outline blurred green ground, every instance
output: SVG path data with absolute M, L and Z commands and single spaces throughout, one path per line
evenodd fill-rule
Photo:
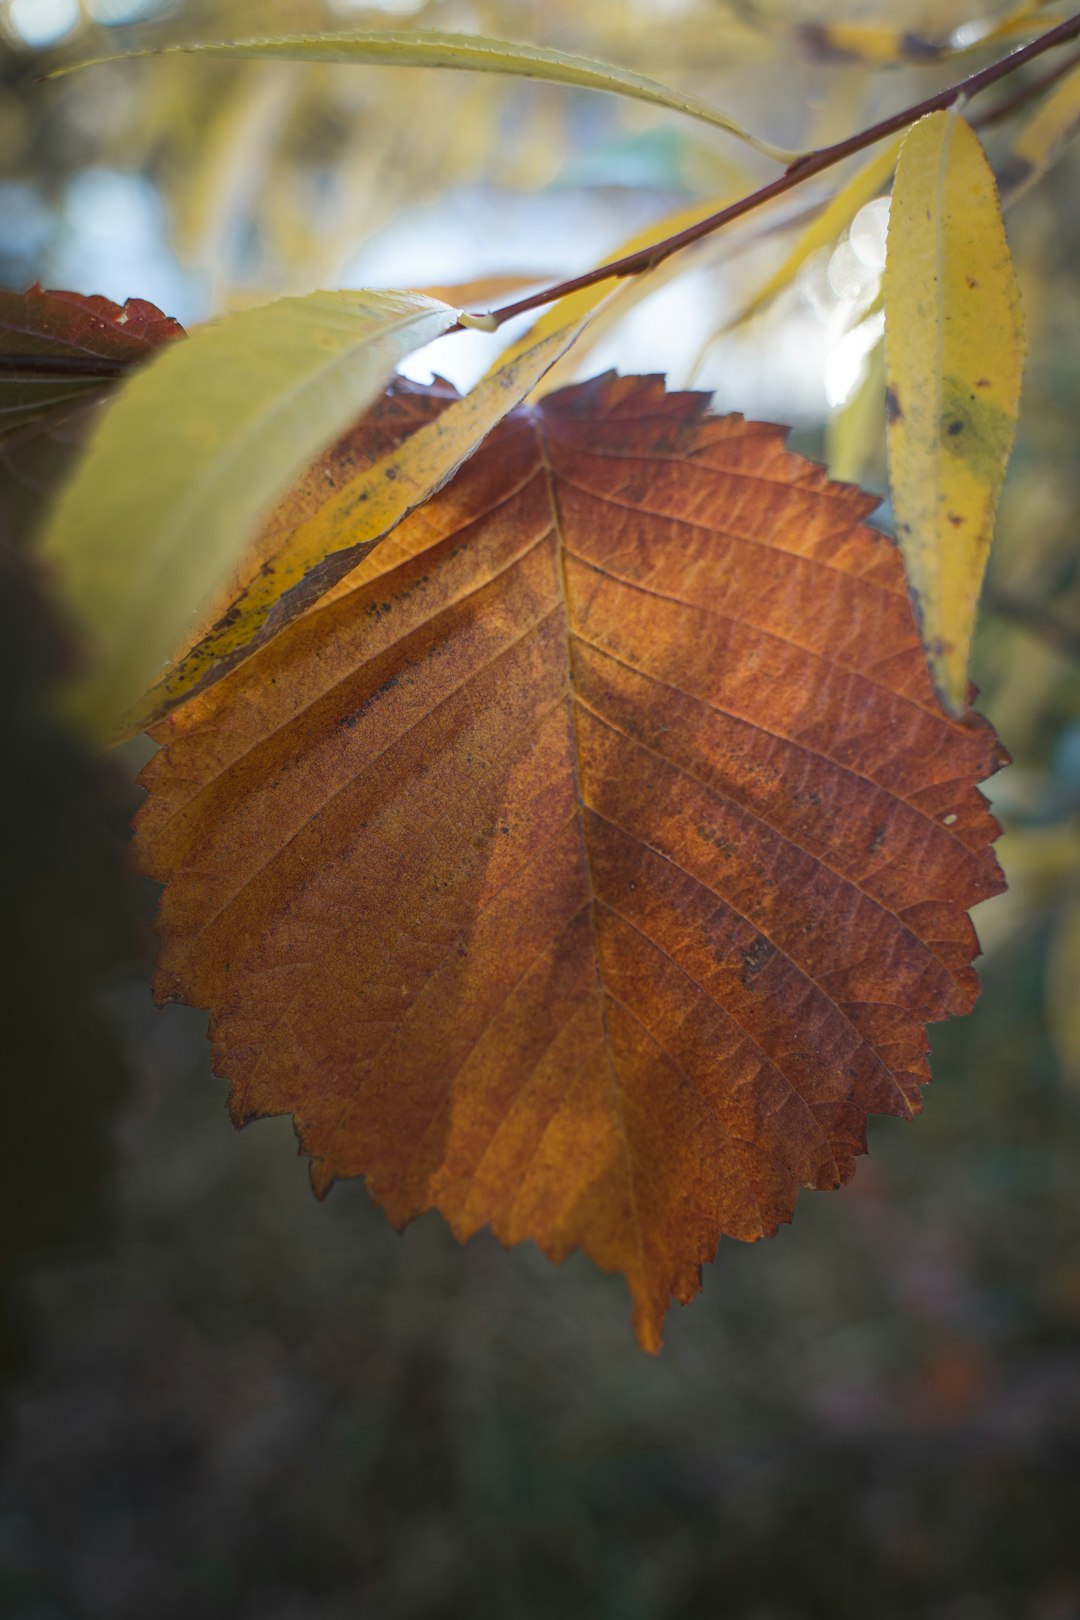
M 126 894 L 119 870 L 126 817 L 136 796 L 121 772 L 101 773 L 41 717 L 39 694 L 64 657 L 14 539 L 13 468 L 0 466 L 0 693 L 0 852 L 0 1051 L 8 1141 L 1 1178 L 9 1263 L 0 1527 L 0 1615 L 6 1620 L 931 1620 L 1076 1620 L 1080 1615 L 1080 1047 L 1080 836 L 1080 456 L 1080 307 L 1077 153 L 1009 219 L 1027 295 L 1031 348 L 1021 437 L 1002 516 L 976 665 L 983 703 L 1018 763 L 994 784 L 1012 890 L 976 918 L 990 951 L 974 1016 L 933 1030 L 935 1079 L 918 1122 L 872 1121 L 870 1154 L 842 1194 L 804 1196 L 793 1227 L 757 1247 L 725 1243 L 697 1302 L 671 1319 L 664 1355 L 652 1361 L 634 1347 L 624 1286 L 577 1258 L 555 1271 L 529 1247 L 505 1255 L 486 1234 L 460 1249 L 434 1216 L 397 1238 L 354 1183 L 315 1203 L 287 1120 L 230 1130 L 197 1013 L 151 1008 L 144 964 L 153 894 Z M 6 162 L 40 189 L 57 234 L 0 261 L 12 285 L 53 264 L 65 223 L 62 180 L 81 163 L 120 164 L 131 127 L 142 131 L 134 160 L 176 205 L 203 116 L 197 104 L 170 145 L 161 131 L 183 101 L 133 93 L 125 113 L 76 86 L 49 127 L 33 129 L 30 65 L 20 58 L 0 72 Z M 318 121 L 309 110 L 297 140 L 309 155 L 340 135 L 340 106 Z M 260 218 L 253 230 L 271 270 L 297 222 Z M 416 178 L 397 148 L 391 170 L 406 202 L 416 202 Z M 804 423 L 799 447 L 822 454 L 821 420 Z M 590 23 L 601 33 L 623 1 L 604 0 Z M 846 79 L 838 118 L 861 121 Z

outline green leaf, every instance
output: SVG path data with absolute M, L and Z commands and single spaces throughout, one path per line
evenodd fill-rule
M 226 318 L 170 345 L 133 376 L 104 415 L 76 475 L 63 493 L 42 541 L 64 603 L 88 643 L 91 667 L 71 699 L 75 716 L 99 736 L 107 735 L 188 634 L 217 587 L 232 571 L 260 514 L 280 496 L 300 470 L 376 398 L 401 358 L 444 333 L 458 318 L 452 307 L 421 295 L 385 292 L 324 293 L 282 300 Z
M 890 477 L 897 528 L 932 675 L 942 699 L 955 715 L 967 707 L 967 668 L 978 597 L 990 547 L 995 510 L 1015 434 L 1024 352 L 1019 292 L 1004 229 L 994 177 L 975 133 L 955 112 L 936 112 L 920 120 L 904 139 L 893 189 L 885 273 L 887 407 Z
M 182 51 L 215 56 L 273 58 L 323 63 L 440 68 L 509 75 L 618 94 L 684 114 L 723 130 L 778 161 L 788 163 L 796 154 L 757 138 L 725 114 L 700 101 L 626 69 L 536 45 L 474 35 L 424 31 L 395 32 L 348 30 L 310 34 L 293 34 L 228 41 L 208 40 L 119 53 L 58 68 L 53 76 L 102 62 Z

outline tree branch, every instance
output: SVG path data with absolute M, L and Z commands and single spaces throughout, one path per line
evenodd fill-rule
M 1024 84 L 1012 95 L 987 110 L 971 121 L 974 128 L 981 129 L 1004 120 L 1030 101 L 1041 96 L 1061 79 L 1071 73 L 1080 63 L 1080 53 L 1075 53 L 1046 73 Z
M 492 331 L 514 317 L 543 307 L 571 293 L 611 280 L 631 277 L 650 271 L 674 254 L 790 190 L 812 176 L 916 122 L 919 118 L 971 98 L 1043 53 L 1080 36 L 1080 12 L 1033 41 L 948 88 L 837 143 L 799 157 L 778 178 L 745 197 L 663 241 L 482 315 L 473 317 L 470 322 Z

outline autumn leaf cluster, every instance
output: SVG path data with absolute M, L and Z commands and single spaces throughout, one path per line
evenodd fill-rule
M 710 413 L 708 396 L 616 374 L 566 385 L 595 342 L 674 262 L 673 253 L 771 196 L 689 209 L 623 245 L 618 278 L 599 272 L 493 311 L 468 313 L 450 291 L 313 293 L 242 311 L 185 336 L 152 307 L 33 290 L 0 298 L 4 431 L 20 446 L 79 409 L 87 448 L 52 509 L 39 547 L 86 652 L 68 712 L 105 740 L 147 728 L 156 743 L 133 847 L 137 867 L 163 884 L 156 996 L 204 1007 L 235 1121 L 291 1114 L 320 1195 L 339 1177 L 361 1176 L 396 1225 L 434 1206 L 462 1239 L 486 1225 L 507 1245 L 532 1237 L 556 1261 L 577 1247 L 628 1280 L 640 1343 L 657 1350 L 670 1301 L 692 1298 L 722 1235 L 753 1241 L 790 1219 L 799 1187 L 837 1187 L 865 1149 L 868 1113 L 914 1114 L 928 1076 L 926 1023 L 971 1009 L 978 945 L 967 911 L 1001 889 L 993 820 L 977 787 L 1005 758 L 990 728 L 969 709 L 968 663 L 982 579 L 1017 416 L 1025 337 L 1000 205 L 1048 164 L 1073 114 L 1074 79 L 1065 77 L 1023 129 L 1000 188 L 970 118 L 933 106 L 883 148 L 873 130 L 835 158 L 857 160 L 731 325 L 763 308 L 876 197 L 892 186 L 878 405 L 885 406 L 897 542 L 869 521 L 878 501 L 787 450 L 785 429 Z M 210 54 L 449 67 L 610 90 L 712 123 L 785 164 L 784 192 L 822 157 L 780 152 L 711 107 L 640 76 L 550 50 L 464 36 L 361 32 L 203 44 Z M 462 325 L 494 330 L 520 307 L 548 308 L 465 395 L 392 377 L 406 355 Z

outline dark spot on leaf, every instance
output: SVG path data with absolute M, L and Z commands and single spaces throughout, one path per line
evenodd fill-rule
M 972 393 L 967 383 L 951 377 L 944 380 L 940 430 L 943 442 L 951 452 L 965 462 L 980 482 L 991 486 L 999 478 L 1012 446 L 1015 426 L 1007 412 L 1000 407 Z
M 885 841 L 887 829 L 885 824 L 881 823 L 874 830 L 868 846 L 868 854 L 872 856 L 876 854 L 880 849 Z
M 754 980 L 775 953 L 775 948 L 764 936 L 759 936 L 741 955 L 742 964 L 741 981 L 746 988 L 752 988 Z
M 894 388 L 888 387 L 885 392 L 885 406 L 888 422 L 894 422 L 903 418 L 903 412 Z
M 342 719 L 339 723 L 341 727 L 349 729 L 353 728 L 383 695 L 397 685 L 399 678 L 398 674 L 393 674 L 371 693 L 360 707 Z
M 716 848 L 728 859 L 733 858 L 736 852 L 734 845 L 706 825 L 698 825 L 695 830 L 699 838 Z
M 951 512 L 947 514 L 949 523 L 956 527 L 960 526 L 965 522 L 963 515 Z

